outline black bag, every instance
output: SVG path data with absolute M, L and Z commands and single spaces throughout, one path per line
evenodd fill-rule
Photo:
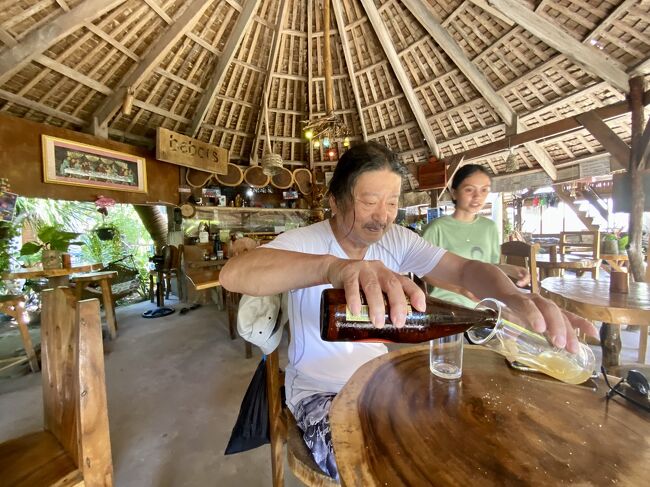
M 266 386 L 266 375 L 265 356 L 258 365 L 243 399 L 237 420 L 233 428 L 229 442 L 225 451 L 225 456 L 253 449 L 270 442 L 270 430 L 268 410 L 268 400 Z

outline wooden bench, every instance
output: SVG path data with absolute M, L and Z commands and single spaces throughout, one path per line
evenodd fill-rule
M 44 416 L 44 429 L 0 444 L 0 485 L 17 487 L 48 486 L 66 487 L 82 485 L 108 487 L 113 486 L 113 476 L 105 384 L 104 360 L 100 321 L 99 303 L 97 299 L 78 301 L 69 288 L 46 289 L 42 295 L 41 343 Z

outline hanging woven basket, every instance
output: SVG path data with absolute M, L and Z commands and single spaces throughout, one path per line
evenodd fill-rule
M 293 171 L 293 178 L 299 191 L 304 195 L 311 194 L 313 188 L 312 179 L 312 174 L 310 170 L 306 168 L 299 168 Z
M 264 173 L 264 169 L 260 166 L 250 166 L 245 170 L 244 175 L 244 181 L 252 187 L 259 188 L 264 187 L 268 185 L 270 181 L 270 176 Z
M 271 153 L 267 153 L 262 157 L 261 166 L 263 169 L 264 174 L 272 177 L 278 174 L 282 171 L 283 167 L 283 162 L 281 156 L 277 154 Z
M 243 181 L 244 175 L 241 169 L 236 165 L 229 162 L 227 166 L 228 170 L 227 174 L 217 174 L 213 177 L 223 186 L 228 186 L 232 187 L 237 186 Z
M 278 173 L 271 177 L 271 184 L 275 187 L 279 189 L 286 189 L 290 188 L 293 184 L 293 174 L 290 170 L 280 166 Z

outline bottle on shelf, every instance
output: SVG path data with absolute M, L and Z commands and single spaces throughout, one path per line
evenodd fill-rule
M 322 292 L 321 303 L 321 338 L 326 341 L 388 342 L 401 343 L 419 343 L 450 335 L 461 333 L 475 326 L 494 327 L 498 320 L 498 313 L 492 309 L 479 310 L 462 307 L 427 296 L 425 312 L 419 312 L 409 307 L 405 325 L 399 328 L 393 325 L 390 320 L 390 308 L 386 307 L 386 325 L 382 328 L 375 327 L 370 320 L 364 296 L 362 294 L 362 312 L 358 315 L 353 315 L 347 307 L 344 289 L 327 289 Z
M 208 243 L 209 241 L 209 227 L 207 223 L 204 223 L 199 225 L 199 231 L 198 235 L 200 244 L 201 243 Z
M 213 254 L 216 256 L 217 261 L 223 259 L 223 252 L 219 234 L 218 232 L 214 234 L 213 250 Z

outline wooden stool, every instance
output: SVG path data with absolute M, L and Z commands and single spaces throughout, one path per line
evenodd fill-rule
M 76 294 L 77 299 L 80 300 L 85 287 L 92 283 L 99 283 L 102 291 L 102 300 L 104 307 L 109 335 L 111 340 L 115 339 L 117 327 L 114 310 L 114 303 L 110 281 L 117 276 L 117 272 L 113 271 L 102 271 L 83 274 L 76 274 L 71 277 L 70 282 L 75 284 Z
M 39 367 L 38 360 L 35 352 L 33 346 L 24 315 L 25 299 L 22 295 L 2 295 L 0 298 L 0 312 L 8 315 L 16 320 L 26 354 L 27 356 L 9 359 L 5 365 L 0 364 L 0 371 L 13 366 L 22 363 L 26 360 L 28 361 L 32 372 L 39 372 Z

